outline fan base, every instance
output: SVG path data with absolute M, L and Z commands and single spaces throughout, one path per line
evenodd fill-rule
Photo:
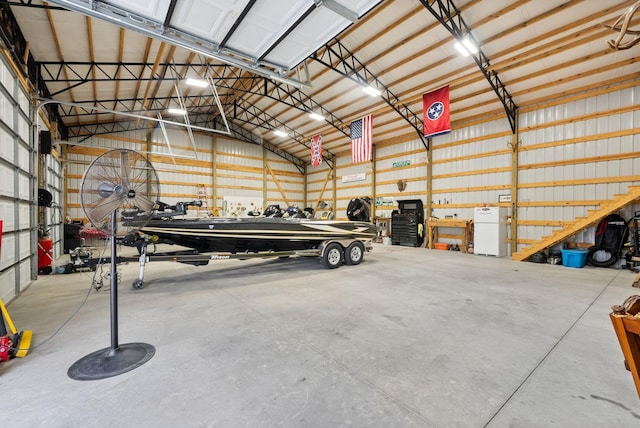
M 155 348 L 151 345 L 143 343 L 128 343 L 113 349 L 111 347 L 98 350 L 81 358 L 72 365 L 68 370 L 68 376 L 75 380 L 95 380 L 107 378 L 119 375 L 135 369 L 150 360 L 155 353 Z

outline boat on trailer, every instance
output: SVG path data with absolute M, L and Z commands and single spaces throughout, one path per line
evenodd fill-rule
M 152 220 L 140 231 L 161 243 L 179 245 L 195 249 L 199 252 L 255 252 L 304 250 L 318 248 L 324 241 L 363 241 L 372 240 L 377 232 L 372 223 L 334 220 L 317 220 L 302 218 L 288 218 L 258 217 L 256 218 L 228 218 L 164 219 Z
M 372 242 L 377 232 L 375 225 L 367 221 L 341 220 L 316 220 L 302 216 L 263 216 L 236 218 L 220 218 L 216 217 L 192 218 L 185 216 L 186 208 L 198 202 L 172 205 L 169 210 L 158 210 L 150 221 L 141 227 L 136 239 L 124 243 L 139 248 L 140 275 L 132 284 L 134 288 L 143 288 L 144 264 L 149 261 L 174 261 L 202 266 L 212 260 L 304 256 L 318 257 L 326 268 L 336 268 L 342 264 L 357 265 L 363 260 L 364 252 L 372 250 Z M 149 252 L 147 248 L 151 244 L 170 244 L 188 248 L 188 250 L 165 253 Z

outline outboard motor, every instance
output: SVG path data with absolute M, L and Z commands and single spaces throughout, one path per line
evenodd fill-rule
M 364 198 L 352 198 L 347 207 L 347 216 L 350 221 L 361 221 L 370 222 L 370 214 L 369 201 Z

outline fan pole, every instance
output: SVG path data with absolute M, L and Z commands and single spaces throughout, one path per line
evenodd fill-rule
M 110 314 L 111 336 L 111 349 L 112 353 L 115 353 L 119 346 L 118 339 L 118 304 L 117 281 L 117 274 L 116 263 L 117 259 L 116 248 L 116 238 L 115 234 L 116 230 L 116 209 L 112 214 L 112 233 L 110 238 L 111 242 L 111 253 L 110 276 Z
M 117 261 L 116 246 L 116 218 L 117 208 L 111 214 L 111 257 L 110 280 L 110 310 L 111 332 L 111 346 L 94 352 L 83 357 L 72 365 L 68 370 L 68 377 L 77 380 L 98 380 L 122 374 L 135 369 L 151 359 L 155 353 L 155 348 L 151 345 L 143 343 L 130 343 L 119 346 L 118 339 L 118 312 L 117 289 L 117 272 L 116 265 Z

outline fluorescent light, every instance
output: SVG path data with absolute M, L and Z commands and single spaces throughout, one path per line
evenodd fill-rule
M 368 85 L 368 86 L 363 87 L 363 91 L 370 95 L 375 97 L 380 96 L 382 92 L 376 88 L 372 86 Z
M 201 79 L 187 78 L 185 82 L 187 85 L 194 86 L 202 88 L 209 86 L 209 85 L 208 81 Z
M 289 134 L 281 130 L 277 129 L 273 131 L 274 133 L 275 134 L 280 137 L 285 137 Z
M 167 111 L 168 114 L 175 115 L 186 115 L 187 113 L 185 110 L 177 108 L 169 108 Z
M 467 37 L 466 37 L 460 42 L 456 42 L 453 46 L 461 52 L 464 56 L 469 56 L 470 54 L 474 54 L 478 52 L 478 49 L 472 41 Z
M 322 121 L 326 118 L 320 114 L 319 114 L 315 112 L 310 112 L 309 115 L 309 117 L 317 121 Z
M 470 38 L 464 38 L 462 42 L 465 48 L 472 54 L 474 54 L 478 52 L 478 49 L 474 42 L 469 39 Z

